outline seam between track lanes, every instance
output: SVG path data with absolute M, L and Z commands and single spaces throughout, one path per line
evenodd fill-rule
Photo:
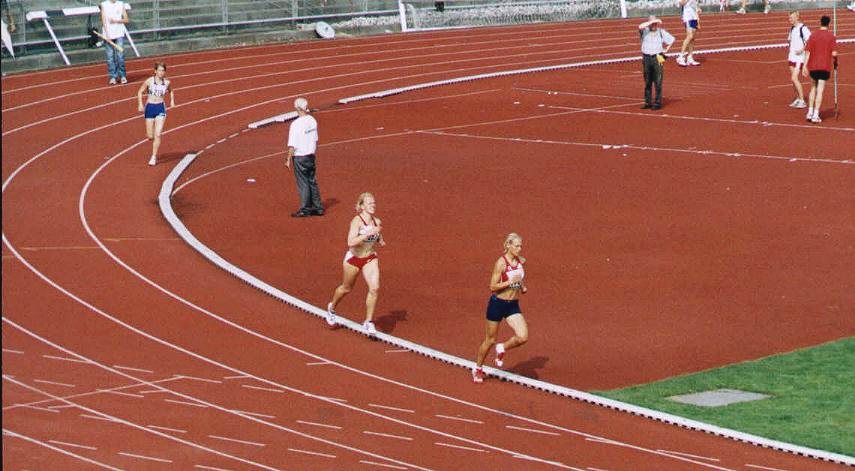
M 182 439 L 135 423 L 83 405 L 62 397 L 47 392 L 12 378 L 7 375 L 3 375 L 3 380 L 63 403 L 114 422 L 195 448 L 226 458 L 231 459 L 257 467 L 273 471 L 277 471 L 277 468 L 259 463 L 223 452 L 191 441 Z M 78 358 L 87 360 L 88 363 L 118 374 L 117 370 L 107 367 L 68 350 L 61 350 Z M 3 316 L 2 320 L 37 340 L 43 340 L 39 337 Z M 163 390 L 178 394 L 168 389 L 164 388 Z

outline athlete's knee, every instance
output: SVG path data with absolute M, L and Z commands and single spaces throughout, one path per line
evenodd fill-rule
M 343 284 L 338 287 L 338 291 L 343 294 L 347 294 L 351 292 L 353 287 L 346 285 Z
M 529 333 L 526 332 L 519 334 L 516 335 L 519 345 L 525 344 L 528 340 L 528 334 Z
M 377 296 L 379 292 L 379 284 L 378 286 L 370 287 L 368 289 L 368 294 L 371 296 Z

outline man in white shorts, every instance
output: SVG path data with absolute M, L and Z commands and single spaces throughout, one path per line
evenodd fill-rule
M 692 56 L 696 33 L 699 26 L 699 17 L 700 7 L 697 0 L 679 0 L 682 7 L 682 20 L 685 26 L 687 35 L 682 44 L 681 52 L 676 61 L 679 66 L 696 66 L 701 65 Z
M 801 70 L 804 65 L 805 56 L 804 51 L 805 46 L 811 34 L 810 30 L 799 20 L 799 11 L 790 11 L 789 18 L 791 26 L 788 38 L 789 48 L 788 63 L 790 72 L 790 76 L 796 95 L 794 101 L 788 106 L 801 109 L 807 107 L 804 97 L 803 87 L 800 78 Z

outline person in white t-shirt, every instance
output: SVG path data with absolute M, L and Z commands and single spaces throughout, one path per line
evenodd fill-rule
M 799 11 L 794 10 L 789 15 L 789 19 L 791 26 L 788 38 L 789 47 L 788 62 L 790 72 L 790 76 L 796 95 L 793 102 L 789 106 L 795 108 L 806 108 L 807 105 L 804 99 L 804 93 L 802 84 L 800 80 L 801 69 L 805 66 L 804 62 L 805 58 L 804 49 L 808 39 L 810 38 L 811 32 L 799 19 Z
M 699 23 L 699 16 L 700 8 L 698 0 L 679 0 L 682 7 L 682 20 L 686 29 L 686 37 L 682 44 L 681 52 L 676 60 L 677 64 L 681 66 L 697 66 L 701 64 L 693 58 L 692 54 Z
M 325 213 L 321 201 L 316 176 L 315 154 L 318 138 L 317 121 L 308 113 L 308 101 L 301 97 L 295 100 L 294 105 L 299 117 L 290 124 L 287 148 L 286 167 L 290 168 L 293 160 L 295 177 L 302 206 L 296 212 L 291 214 L 292 217 L 321 216 Z
M 124 2 L 117 0 L 105 0 L 100 4 L 102 25 L 102 34 L 120 47 L 124 47 L 125 27 L 129 20 L 128 14 Z M 105 41 L 104 43 L 108 72 L 110 78 L 109 82 L 112 86 L 119 81 L 123 84 L 127 83 L 125 66 L 124 53 L 120 51 Z

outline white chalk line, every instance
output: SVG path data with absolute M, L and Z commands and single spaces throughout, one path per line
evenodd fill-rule
M 545 144 L 554 145 L 564 145 L 588 147 L 596 147 L 606 150 L 611 150 L 629 149 L 658 152 L 669 152 L 691 154 L 697 157 L 716 156 L 734 158 L 747 158 L 794 162 L 826 163 L 850 165 L 855 164 L 855 160 L 840 160 L 820 158 L 814 158 L 745 153 L 705 149 L 707 150 L 697 150 L 682 148 L 659 147 L 653 146 L 625 144 L 550 140 L 478 135 L 457 133 L 420 131 L 418 133 L 476 139 Z
M 60 441 L 56 440 L 48 440 L 49 443 L 52 443 L 57 445 L 66 446 L 74 448 L 78 448 L 90 450 L 97 450 L 97 447 L 90 446 L 67 442 Z
M 275 471 L 275 468 L 264 465 L 219 451 L 202 445 L 175 437 L 111 415 L 56 396 L 50 393 L 10 378 L 6 375 L 2 375 L 4 380 L 51 398 L 55 400 L 65 402 L 91 414 L 96 414 L 85 418 L 95 418 L 123 425 L 152 434 L 195 448 L 215 454 L 219 456 L 232 459 L 268 470 Z M 21 328 L 4 317 L 3 321 L 8 323 L 14 327 Z
M 172 463 L 173 461 L 168 459 L 155 457 L 127 452 L 118 452 L 118 454 L 123 456 L 140 459 L 144 460 L 160 462 L 167 463 Z
M 364 434 L 383 437 L 390 438 L 407 441 L 415 440 L 411 437 L 401 436 L 397 435 L 370 431 L 366 430 L 362 432 Z
M 33 438 L 18 433 L 4 427 L 2 430 L 5 436 L 21 439 L 62 454 L 99 467 L 105 469 L 117 471 L 122 471 L 121 469 L 77 454 L 72 452 L 49 444 Z

